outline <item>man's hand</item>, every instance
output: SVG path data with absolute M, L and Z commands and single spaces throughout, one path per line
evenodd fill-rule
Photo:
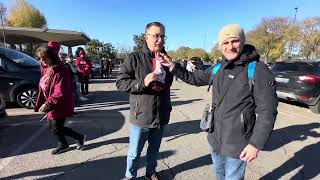
M 47 104 L 43 104 L 39 109 L 39 111 L 44 113 L 48 111 L 49 110 L 49 106 Z
M 170 68 L 173 68 L 175 64 L 169 56 L 163 53 L 160 53 L 161 58 L 162 56 L 161 64 L 164 66 L 166 66 Z
M 247 162 L 248 163 L 252 161 L 258 157 L 259 150 L 253 146 L 249 144 L 248 144 L 241 153 L 239 157 L 242 160 Z
M 153 81 L 156 81 L 157 79 L 157 75 L 153 72 L 148 74 L 147 75 L 144 80 L 144 83 L 146 87 L 150 85 L 149 84 Z

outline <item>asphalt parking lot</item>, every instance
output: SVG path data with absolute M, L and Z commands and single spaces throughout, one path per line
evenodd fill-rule
M 79 115 L 72 118 L 68 121 L 68 126 L 87 134 L 86 148 L 82 151 L 75 150 L 74 142 L 68 139 L 72 147 L 70 151 L 56 156 L 49 154 L 56 145 L 56 141 L 49 132 L 45 121 L 39 121 L 43 116 L 30 110 L 12 107 L 7 110 L 9 117 L 0 123 L 0 179 L 103 179 L 114 180 L 121 179 L 124 174 L 128 147 L 129 121 L 129 107 L 127 94 L 116 90 L 114 77 L 106 80 L 96 79 L 91 82 L 89 100 L 77 108 Z M 246 171 L 246 179 L 320 179 L 320 155 L 320 115 L 312 113 L 308 108 L 280 102 L 278 109 L 279 113 L 272 136 L 265 151 L 261 152 L 259 158 L 254 162 L 249 164 Z M 211 170 L 211 162 L 208 145 L 206 141 L 206 134 L 199 129 L 199 121 L 204 105 L 210 101 L 210 94 L 206 92 L 206 87 L 197 88 L 175 81 L 172 87 L 172 101 L 173 107 L 170 124 L 166 128 L 158 159 L 158 170 L 162 179 L 190 180 L 197 180 L 214 179 Z M 143 176 L 145 172 L 143 161 L 138 172 L 139 176 Z M 145 148 L 141 156 L 145 162 Z

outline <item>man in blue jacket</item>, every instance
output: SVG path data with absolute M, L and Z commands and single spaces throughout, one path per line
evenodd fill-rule
M 223 27 L 219 34 L 219 45 L 224 58 L 218 71 L 213 73 L 214 67 L 196 71 L 192 73 L 171 61 L 170 57 L 164 55 L 163 65 L 169 66 L 170 72 L 189 84 L 197 86 L 202 86 L 212 84 L 212 102 L 216 107 L 214 114 L 213 132 L 208 132 L 208 141 L 212 149 L 211 154 L 214 172 L 218 180 L 244 179 L 246 163 L 250 162 L 257 158 L 259 151 L 263 149 L 273 129 L 276 118 L 278 101 L 276 95 L 275 78 L 267 66 L 259 61 L 259 56 L 254 47 L 245 43 L 245 34 L 242 28 L 237 24 L 230 24 Z M 248 76 L 248 65 L 254 62 L 255 65 L 253 81 Z M 210 78 L 214 76 L 213 80 Z

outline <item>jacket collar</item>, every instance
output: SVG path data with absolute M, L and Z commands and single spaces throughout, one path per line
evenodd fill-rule
M 154 56 L 155 58 L 154 53 L 151 52 L 147 46 L 147 44 L 144 40 L 144 43 L 142 47 L 142 52 L 148 55 L 149 57 L 154 58 Z M 165 53 L 166 54 L 165 48 L 164 47 L 161 51 L 161 53 Z

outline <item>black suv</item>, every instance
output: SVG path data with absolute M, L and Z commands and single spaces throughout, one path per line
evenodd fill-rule
M 21 52 L 11 49 L 4 48 L 0 48 L 0 94 L 2 94 L 5 100 L 9 102 L 17 102 L 21 107 L 28 108 L 34 108 L 38 91 L 38 85 L 41 75 L 41 71 L 39 62 L 35 59 Z
M 293 60 L 289 60 L 291 61 L 277 62 L 272 66 L 271 70 L 274 74 L 277 82 L 277 92 L 278 98 L 293 101 L 301 102 L 309 106 L 310 110 L 315 113 L 320 113 L 320 63 L 319 61 Z

